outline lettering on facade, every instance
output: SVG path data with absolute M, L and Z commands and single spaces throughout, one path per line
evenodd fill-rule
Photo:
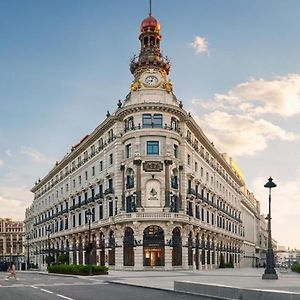
M 147 161 L 143 163 L 143 170 L 146 172 L 161 172 L 163 169 L 163 163 L 159 161 Z

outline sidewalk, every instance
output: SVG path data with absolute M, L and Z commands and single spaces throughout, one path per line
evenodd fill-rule
M 211 284 L 222 285 L 241 288 L 266 290 L 285 291 L 300 293 L 300 274 L 284 271 L 282 272 L 278 271 L 279 280 L 262 280 L 261 277 L 265 269 L 242 268 L 240 269 L 219 269 L 208 271 L 125 271 L 118 271 L 110 270 L 108 275 L 104 280 L 120 283 L 139 286 L 157 288 L 161 289 L 174 290 L 174 281 L 186 281 Z M 95 276 L 96 277 L 103 280 L 105 277 Z

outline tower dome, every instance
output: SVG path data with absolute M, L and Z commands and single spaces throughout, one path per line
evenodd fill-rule
M 151 15 L 150 15 L 142 21 L 140 29 L 142 30 L 140 31 L 142 31 L 148 28 L 149 27 L 154 29 L 155 30 L 160 31 L 160 24 L 158 20 Z

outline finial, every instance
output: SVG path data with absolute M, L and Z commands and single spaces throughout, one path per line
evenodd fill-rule
M 152 14 L 152 0 L 149 0 L 149 16 L 153 15 Z

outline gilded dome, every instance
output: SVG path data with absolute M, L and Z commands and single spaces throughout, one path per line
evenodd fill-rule
M 160 29 L 160 25 L 159 21 L 154 18 L 154 17 L 150 15 L 151 16 L 149 16 L 142 21 L 141 26 L 141 31 L 144 31 L 142 30 L 148 27 L 150 27 L 154 28 L 159 31 Z

